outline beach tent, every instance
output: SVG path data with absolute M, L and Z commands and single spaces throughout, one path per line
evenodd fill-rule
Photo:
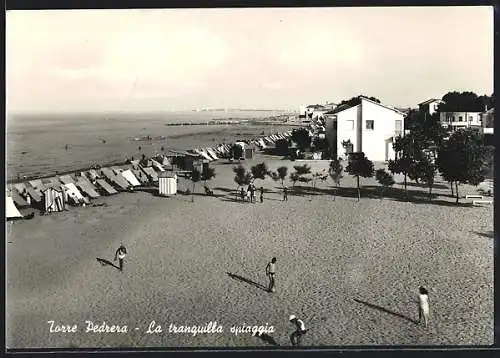
M 122 190 L 127 190 L 129 186 L 129 184 L 126 180 L 126 179 L 121 176 L 117 176 L 111 169 L 107 168 L 103 168 L 102 167 L 101 172 L 106 179 L 111 183 L 112 183 L 117 187 Z
M 207 153 L 203 151 L 198 149 L 194 149 L 193 152 L 194 152 L 205 159 L 211 161 L 213 160 Z
M 74 183 L 70 183 L 68 184 L 63 184 L 62 187 L 63 189 L 65 202 L 69 202 L 69 200 L 72 200 L 74 204 L 83 204 L 81 203 L 89 204 L 89 200 L 83 196 Z
M 122 172 L 121 171 L 121 175 L 133 186 L 140 186 L 141 184 L 130 169 Z
M 91 198 L 96 198 L 100 196 L 95 187 L 85 176 L 82 176 L 77 179 L 76 186 L 83 192 L 88 196 Z
M 103 192 L 109 195 L 117 194 L 118 192 L 109 184 L 103 179 L 97 179 L 96 181 L 97 185 L 98 185 L 102 188 Z
M 208 154 L 209 154 L 215 159 L 213 160 L 217 160 L 219 159 L 215 152 L 212 148 L 207 148 L 206 150 Z
M 12 197 L 6 195 L 6 218 L 7 220 L 11 219 L 22 218 L 23 216 L 19 211 L 13 201 Z
M 35 190 L 40 192 L 46 189 L 41 179 L 37 179 L 29 181 L 29 183 Z
M 30 206 L 26 201 L 19 193 L 16 188 L 13 189 L 15 190 L 11 190 L 9 196 L 12 197 L 13 200 L 15 204 L 18 208 L 26 208 Z
M 44 211 L 47 212 L 59 212 L 64 210 L 65 206 L 65 200 L 63 191 L 54 187 L 49 187 L 43 191 Z
M 33 188 L 29 183 L 25 183 L 26 191 L 28 195 L 29 193 L 31 200 L 31 205 L 35 204 L 36 205 L 41 203 L 42 199 L 42 197 L 41 192 Z
M 141 168 L 145 173 L 151 181 L 156 182 L 158 182 L 158 176 L 157 174 L 152 167 L 144 167 L 146 168 Z
M 165 173 L 161 173 L 158 175 L 159 183 L 159 195 L 164 196 L 168 196 L 175 195 L 177 191 L 177 175 L 173 175 Z
M 69 175 L 63 175 L 59 177 L 59 180 L 64 184 L 68 184 L 73 183 L 74 185 L 75 181 L 75 180 L 72 175 L 67 174 Z
M 88 171 L 87 175 L 88 177 L 92 182 L 100 178 L 100 176 L 98 172 L 94 169 L 92 169 Z
M 157 171 L 162 172 L 166 171 L 161 164 L 156 161 L 157 160 L 152 159 L 152 161 L 151 159 L 152 165 Z
M 134 175 L 135 175 L 136 179 L 138 179 L 141 184 L 147 184 L 148 182 L 148 178 L 146 173 L 144 172 L 139 168 L 132 168 L 131 170 Z
M 167 156 L 164 156 L 161 163 L 164 168 L 172 169 L 173 167 L 171 162 L 168 158 Z

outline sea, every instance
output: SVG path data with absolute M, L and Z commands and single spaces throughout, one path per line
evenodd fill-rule
M 160 153 L 167 153 L 171 150 L 183 150 L 213 146 L 222 143 L 230 143 L 235 141 L 289 130 L 293 127 L 285 123 L 277 123 L 276 125 L 254 124 L 191 125 L 167 126 L 173 123 L 204 123 L 213 119 L 261 119 L 282 114 L 277 111 L 208 111 L 194 112 L 123 113 L 8 114 L 6 125 L 6 180 L 10 181 L 25 177 L 38 177 L 87 168 L 95 164 L 103 165 L 114 162 L 124 161 L 132 157 L 139 158 L 144 154 L 148 156 Z M 151 140 L 140 140 L 146 136 L 151 136 Z

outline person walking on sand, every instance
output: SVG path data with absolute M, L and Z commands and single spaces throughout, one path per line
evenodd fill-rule
M 295 315 L 291 315 L 289 319 L 290 322 L 295 325 L 295 331 L 291 334 L 290 339 L 293 347 L 294 346 L 300 346 L 302 338 L 302 337 L 307 331 L 305 327 L 304 322 L 296 317 Z
M 260 202 L 263 203 L 263 200 L 264 190 L 262 186 L 260 189 Z
M 283 189 L 283 200 L 286 201 L 288 200 L 287 193 L 288 195 L 288 189 L 289 188 L 285 187 Z
M 248 188 L 248 190 L 250 193 L 250 202 L 252 203 L 254 202 L 255 194 L 255 189 L 253 185 L 251 183 Z
M 423 317 L 423 319 L 425 327 L 427 327 L 429 318 L 429 301 L 428 292 L 425 288 L 421 286 L 419 289 L 419 296 L 418 294 L 419 302 L 419 318 L 418 323 L 420 323 Z
M 240 194 L 242 201 L 245 201 L 245 192 L 242 186 L 240 193 Z
M 277 260 L 276 257 L 273 257 L 271 261 L 267 264 L 266 269 L 266 274 L 269 278 L 269 281 L 268 292 L 274 292 L 275 290 L 274 285 L 275 287 L 275 281 L 274 277 L 275 273 L 275 265 Z
M 119 270 L 122 271 L 123 271 L 123 266 L 124 258 L 126 257 L 127 251 L 123 244 L 122 243 L 115 253 L 115 256 L 114 261 L 116 261 L 118 257 L 119 261 Z

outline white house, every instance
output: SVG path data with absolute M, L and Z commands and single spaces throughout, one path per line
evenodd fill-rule
M 404 114 L 397 109 L 375 102 L 364 97 L 359 97 L 357 104 L 347 104 L 337 107 L 336 109 L 325 114 L 326 122 L 326 131 L 328 140 L 330 144 L 333 156 L 347 159 L 347 152 L 364 152 L 368 159 L 375 161 L 386 161 L 395 157 L 392 145 L 395 137 L 399 135 L 404 135 Z M 345 140 L 351 142 L 351 147 L 348 151 L 342 144 Z
M 468 128 L 472 127 L 479 128 L 481 127 L 481 120 L 482 112 L 440 112 L 440 121 L 443 126 L 450 127 L 454 130 L 461 128 Z
M 443 101 L 439 99 L 435 99 L 433 98 L 418 104 L 420 113 L 427 113 L 430 115 L 434 114 L 437 111 L 439 104 L 443 103 Z

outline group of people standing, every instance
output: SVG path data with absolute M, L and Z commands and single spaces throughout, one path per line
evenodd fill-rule
M 243 186 L 240 191 L 240 196 L 243 201 L 247 200 L 247 201 L 252 203 L 256 202 L 256 194 L 257 190 L 255 186 L 252 184 L 250 184 L 245 192 Z M 264 199 L 264 191 L 263 187 L 260 187 L 259 191 L 260 195 L 260 202 L 262 203 Z

